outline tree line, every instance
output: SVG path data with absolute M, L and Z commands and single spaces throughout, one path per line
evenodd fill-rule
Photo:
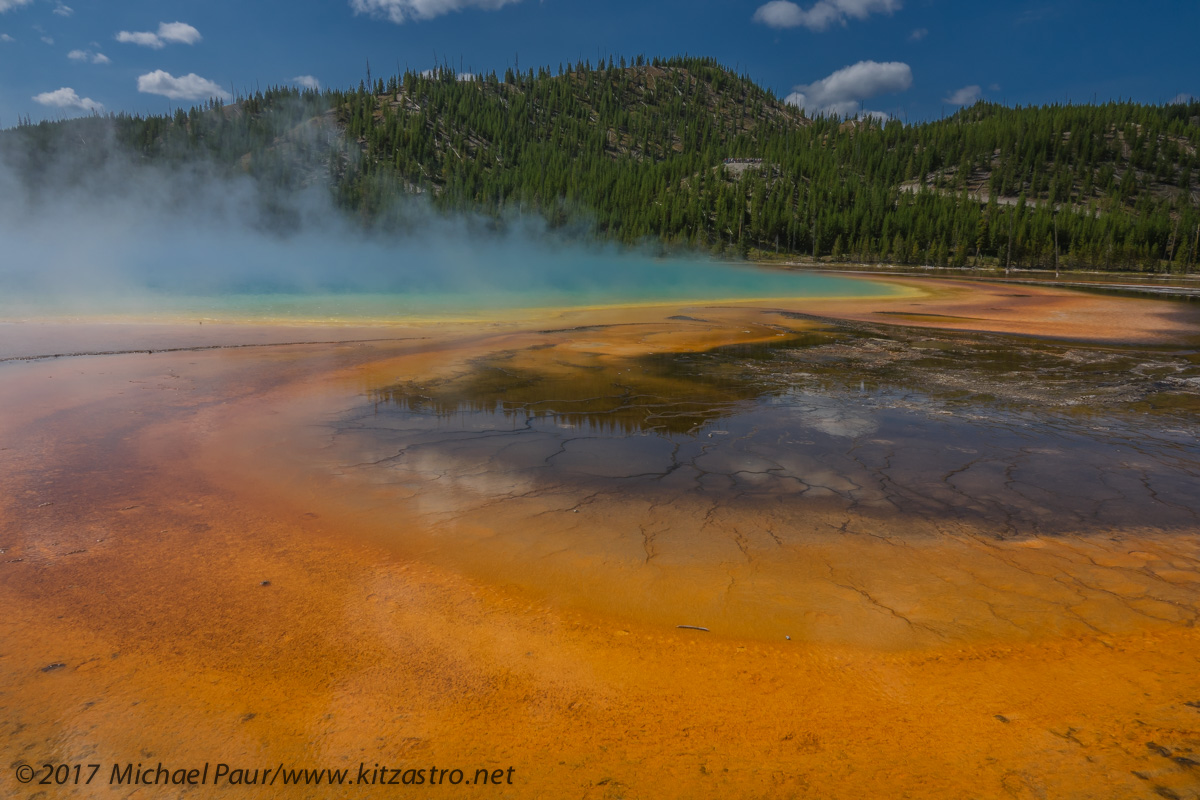
M 1200 249 L 1200 189 L 1197 185 L 1200 102 L 1148 105 L 1130 102 L 1014 108 L 982 102 L 943 119 L 915 124 L 872 118 L 807 117 L 749 79 L 704 58 L 636 59 L 464 76 L 448 67 L 363 80 L 356 89 L 317 91 L 275 86 L 226 104 L 214 101 L 159 117 L 120 114 L 19 126 L 0 134 L 0 142 L 22 151 L 25 174 L 33 177 L 65 147 L 87 149 L 86 141 L 112 141 L 154 163 L 203 160 L 285 190 L 316 184 L 327 187 L 339 206 L 369 225 L 394 225 L 402 197 L 419 194 L 446 212 L 469 211 L 496 219 L 537 213 L 553 228 L 583 229 L 600 238 L 746 256 L 799 255 L 834 260 L 956 266 L 983 265 L 1177 271 L 1195 270 Z

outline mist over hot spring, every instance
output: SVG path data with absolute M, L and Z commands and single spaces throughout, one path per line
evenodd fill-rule
M 368 227 L 335 206 L 326 187 L 315 185 L 291 192 L 267 186 L 246 175 L 223 173 L 208 163 L 144 164 L 127 153 L 110 149 L 99 166 L 69 156 L 38 170 L 35 182 L 19 160 L 26 156 L 11 147 L 0 153 L 0 235 L 5 247 L 0 263 L 0 315 L 9 319 L 36 316 L 218 312 L 240 302 L 240 313 L 256 315 L 244 302 L 253 297 L 291 305 L 287 313 L 306 317 L 368 313 L 359 306 L 338 306 L 337 299 L 374 297 L 370 315 L 440 313 L 505 308 L 590 305 L 664 300 L 862 293 L 852 281 L 721 265 L 701 255 L 667 258 L 549 229 L 539 218 L 519 217 L 499 221 L 481 216 L 437 214 L 420 195 L 396 199 L 387 224 Z M 303 307 L 313 297 L 325 301 L 318 307 Z

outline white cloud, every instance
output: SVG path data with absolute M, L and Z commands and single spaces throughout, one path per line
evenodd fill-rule
M 989 91 L 996 92 L 1001 90 L 1001 86 L 997 83 L 993 83 L 989 85 Z
M 303 75 L 292 78 L 292 82 L 307 89 L 318 90 L 320 89 L 320 83 L 318 79 L 310 75 Z
M 54 45 L 54 39 L 49 36 L 44 35 L 40 37 L 42 42 L 48 45 Z
M 1188 104 L 1198 99 L 1197 96 L 1187 93 L 1180 93 L 1167 102 L 1170 104 Z
M 60 108 L 71 108 L 90 111 L 104 111 L 104 106 L 86 97 L 80 98 L 73 88 L 64 87 L 52 92 L 47 92 L 36 95 L 31 99 L 40 104 Z
M 135 32 L 121 31 L 115 37 L 118 42 L 125 43 L 131 43 L 156 49 L 162 49 L 166 44 L 159 38 L 157 34 L 149 32 Z
M 923 40 L 929 33 L 928 29 L 924 28 L 917 28 L 911 32 L 908 38 L 909 40 L 914 42 Z
M 861 101 L 882 94 L 905 91 L 911 87 L 913 81 L 911 69 L 907 64 L 900 62 L 886 62 L 862 61 L 836 71 L 827 77 L 806 85 L 799 85 L 785 98 L 785 102 L 811 112 L 851 116 L 859 112 Z M 872 111 L 867 114 L 882 118 L 882 113 Z
M 61 3 L 56 3 L 56 7 L 53 11 L 54 14 L 64 17 L 68 17 L 72 16 L 74 12 L 72 8 Z
M 162 49 L 169 43 L 179 43 L 191 45 L 201 41 L 202 37 L 199 31 L 194 27 L 188 24 L 180 22 L 160 23 L 157 32 L 137 32 L 121 31 L 116 34 L 116 41 L 124 43 L 130 43 L 155 49 Z
M 159 95 L 178 100 L 198 100 L 216 97 L 226 101 L 232 99 L 231 95 L 214 82 L 192 73 L 177 78 L 162 70 L 156 71 L 139 76 L 137 83 L 139 92 Z
M 29 4 L 32 0 L 0 0 L 0 13 L 3 13 L 18 7 Z
M 980 99 L 982 92 L 981 86 L 977 85 L 968 85 L 954 91 L 944 98 L 944 102 L 953 105 L 963 106 L 972 105 Z
M 494 10 L 521 0 L 350 0 L 350 5 L 356 14 L 363 13 L 387 19 L 394 23 L 400 24 L 410 19 L 426 20 L 449 13 L 471 8 Z
M 834 24 L 846 25 L 848 18 L 863 20 L 874 13 L 890 14 L 902 7 L 900 0 L 819 0 L 810 8 L 806 10 L 790 0 L 772 0 L 757 8 L 752 20 L 776 28 L 806 27 L 814 31 L 823 31 Z
M 174 43 L 194 44 L 202 39 L 201 35 L 196 28 L 188 24 L 179 22 L 160 23 L 158 31 L 158 37 L 167 42 Z
M 76 49 L 69 52 L 67 56 L 69 59 L 77 61 L 89 61 L 94 64 L 106 64 L 111 63 L 110 59 L 102 53 L 97 53 L 87 50 Z
M 0 42 L 4 42 L 6 43 L 13 42 L 16 40 L 8 34 L 0 34 Z

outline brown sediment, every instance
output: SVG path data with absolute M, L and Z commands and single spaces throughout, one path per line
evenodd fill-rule
M 571 312 L 550 326 L 439 326 L 406 332 L 403 340 L 167 353 L 5 364 L 0 389 L 0 685 L 6 795 L 34 796 L 11 779 L 15 763 L 103 763 L 106 796 L 139 794 L 106 786 L 112 764 L 352 767 L 416 769 L 514 769 L 511 787 L 437 786 L 445 796 L 576 797 L 1037 797 L 1188 796 L 1200 789 L 1200 671 L 1196 619 L 1200 556 L 1193 531 L 1146 527 L 1006 537 L 976 519 L 912 518 L 899 509 L 846 508 L 836 503 L 836 479 L 787 523 L 759 499 L 721 499 L 720 486 L 677 497 L 668 484 L 594 495 L 594 485 L 553 477 L 549 489 L 471 451 L 394 470 L 355 469 L 339 436 L 349 411 L 401 382 L 437 396 L 493 364 L 549 382 L 623 373 L 649 353 L 691 353 L 726 344 L 769 342 L 810 329 L 762 307 L 691 307 Z M 743 403 L 738 385 L 719 380 L 698 388 L 651 374 L 628 382 L 634 393 L 692 393 L 709 408 Z M 1088 304 L 1081 318 L 1058 320 L 1055 335 L 1103 339 Z M 872 309 L 847 303 L 835 310 L 791 304 L 782 310 L 887 322 Z M 1153 338 L 1160 312 L 1140 309 L 1125 317 L 1131 336 Z M 920 307 L 938 315 L 980 314 L 953 295 Z M 240 793 L 287 798 L 302 790 L 277 786 Z M 397 787 L 357 787 L 352 794 L 397 796 Z M 634 434 L 658 422 L 631 415 L 624 430 Z M 1024 326 L 1015 312 L 993 313 L 996 325 Z M 597 456 L 576 466 L 595 472 L 609 463 Z M 565 424 L 575 424 L 566 405 L 553 408 Z M 90 796 L 53 788 L 48 796 Z
M 881 281 L 921 291 L 925 296 L 888 303 L 850 300 L 834 301 L 815 307 L 806 303 L 802 310 L 813 309 L 811 313 L 832 318 L 955 330 L 988 332 L 1091 341 L 1134 343 L 1194 343 L 1200 323 L 1200 311 L 1187 304 L 1163 302 L 1158 300 L 1087 294 L 1063 288 L 999 283 L 953 281 L 948 279 L 905 279 L 889 277 Z

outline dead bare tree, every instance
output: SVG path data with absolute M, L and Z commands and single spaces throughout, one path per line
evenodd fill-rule
M 1054 235 L 1054 257 L 1055 277 L 1059 278 L 1059 252 L 1058 235 L 1057 220 L 1058 210 L 1056 206 L 1053 213 Z

